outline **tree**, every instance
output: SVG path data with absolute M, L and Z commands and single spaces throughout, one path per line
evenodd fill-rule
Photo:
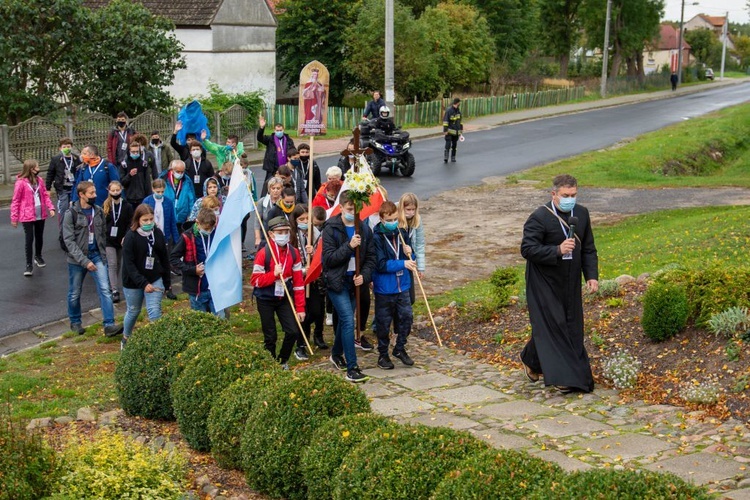
M 744 69 L 750 66 L 750 36 L 743 36 L 738 37 L 735 41 L 736 54 L 740 59 L 740 67 Z
M 711 64 L 712 54 L 721 49 L 721 44 L 714 32 L 708 29 L 696 29 L 685 32 L 685 40 L 691 47 L 691 53 L 695 56 L 697 61 L 702 64 Z
M 579 9 L 583 0 L 540 0 L 540 24 L 543 28 L 539 31 L 546 46 L 546 52 L 556 58 L 560 65 L 560 75 L 563 79 L 567 77 L 570 54 L 577 44 L 580 37 L 580 26 Z
M 435 7 L 439 2 L 439 0 L 401 0 L 402 4 L 410 8 L 411 8 L 412 12 L 416 18 L 419 18 L 428 7 Z
M 174 34 L 174 24 L 166 18 L 154 15 L 140 3 L 127 0 L 114 0 L 106 6 L 90 12 L 85 27 L 75 35 L 82 48 L 79 62 L 84 64 L 70 93 L 71 100 L 88 108 L 114 116 L 118 111 L 125 111 L 132 116 L 151 108 L 166 108 L 174 102 L 165 88 L 173 82 L 175 70 L 187 68 L 184 59 L 180 54 L 182 46 Z
M 310 61 L 317 60 L 326 66 L 330 75 L 329 95 L 332 104 L 340 103 L 348 86 L 344 49 L 346 43 L 344 34 L 347 25 L 354 15 L 356 3 L 349 0 L 330 0 L 326 2 L 311 2 L 307 0 L 283 0 L 277 5 L 281 12 L 278 17 L 278 24 L 276 35 L 277 64 L 283 81 L 290 87 L 298 86 L 300 72 Z
M 418 21 L 427 35 L 438 64 L 441 69 L 440 74 L 444 83 L 444 89 L 454 89 L 487 82 L 494 62 L 494 41 L 487 22 L 475 7 L 456 3 L 452 0 L 433 7 L 428 7 Z

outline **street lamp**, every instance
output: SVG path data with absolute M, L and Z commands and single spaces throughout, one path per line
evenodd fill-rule
M 684 14 L 685 0 L 682 0 L 681 11 L 680 30 L 678 40 L 678 84 L 682 84 L 682 56 L 683 34 Z M 689 5 L 699 5 L 699 2 L 694 2 Z

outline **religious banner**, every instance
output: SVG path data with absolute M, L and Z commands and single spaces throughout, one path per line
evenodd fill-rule
M 299 97 L 298 130 L 299 136 L 314 136 L 325 135 L 327 130 L 327 119 L 329 80 L 329 73 L 326 67 L 317 61 L 312 61 L 303 68 L 300 74 Z

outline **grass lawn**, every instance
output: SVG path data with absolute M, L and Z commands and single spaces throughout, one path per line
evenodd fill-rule
M 591 152 L 528 170 L 517 175 L 519 179 L 546 181 L 558 173 L 568 173 L 577 177 L 584 186 L 630 188 L 739 186 L 750 187 L 750 104 L 744 104 L 668 127 L 664 129 L 641 136 L 632 142 L 610 150 Z

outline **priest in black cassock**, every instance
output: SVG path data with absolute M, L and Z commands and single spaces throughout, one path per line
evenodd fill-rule
M 531 338 L 521 353 L 521 357 L 526 375 L 533 382 L 543 376 L 545 385 L 555 386 L 562 393 L 577 391 L 590 392 L 595 389 L 589 360 L 584 344 L 584 336 L 581 275 L 585 278 L 587 291 L 594 294 L 598 289 L 598 259 L 588 209 L 576 203 L 577 180 L 569 175 L 560 175 L 554 178 L 550 201 L 536 209 L 529 217 L 524 226 L 521 253 L 526 260 L 526 290 L 530 321 L 532 329 Z

